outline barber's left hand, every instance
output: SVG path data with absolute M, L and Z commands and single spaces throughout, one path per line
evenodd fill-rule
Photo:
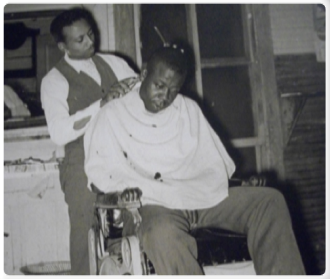
M 105 95 L 102 99 L 101 102 L 101 107 L 103 106 L 110 101 L 114 99 L 119 98 L 123 96 L 129 92 L 136 84 L 140 79 L 138 78 L 140 77 L 130 77 L 117 82 L 111 86 L 110 90 Z

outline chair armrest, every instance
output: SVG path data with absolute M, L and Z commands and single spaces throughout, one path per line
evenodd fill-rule
M 133 189 L 128 189 L 128 191 L 109 193 L 106 194 L 102 193 L 97 194 L 96 199 L 94 206 L 99 212 L 110 209 L 120 209 L 118 210 L 126 209 L 132 213 L 134 225 L 135 223 L 138 227 L 142 220 L 142 219 L 137 209 L 141 207 L 140 196 L 136 196 L 135 191 L 141 192 L 138 188 L 137 190 Z M 127 197 L 127 192 L 129 192 L 129 199 L 124 198 Z M 132 199 L 132 192 L 134 197 L 139 197 L 136 199 Z
M 98 208 L 109 209 L 126 209 L 137 208 L 141 207 L 141 204 L 140 199 L 129 201 L 123 200 L 122 197 L 122 193 L 124 192 L 111 192 L 113 193 L 109 193 L 103 194 L 105 193 L 100 193 L 96 195 L 96 200 L 94 204 L 94 206 Z
M 258 187 L 262 187 L 266 186 L 267 182 L 265 177 L 260 175 L 254 175 L 249 178 L 250 179 L 245 179 L 233 178 L 229 179 L 229 187 L 246 186 Z
M 138 188 L 128 188 L 121 192 L 119 191 L 115 192 L 105 193 L 101 191 L 93 184 L 91 184 L 91 188 L 92 192 L 96 194 L 96 200 L 94 204 L 94 207 L 106 209 L 124 209 L 137 208 L 141 207 L 140 197 L 142 196 L 142 191 Z

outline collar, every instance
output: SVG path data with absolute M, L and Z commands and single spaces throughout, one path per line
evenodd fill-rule
M 74 68 L 78 73 L 83 70 L 89 67 L 95 67 L 95 65 L 92 59 L 92 58 L 81 60 L 75 60 L 70 58 L 66 52 L 64 58 L 66 62 Z

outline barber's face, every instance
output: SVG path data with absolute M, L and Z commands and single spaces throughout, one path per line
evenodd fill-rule
M 60 42 L 59 47 L 62 51 L 66 52 L 70 58 L 79 60 L 80 59 L 87 59 L 93 56 L 95 52 L 95 48 L 94 45 L 95 41 L 95 37 L 92 29 L 90 25 L 83 19 L 74 22 L 71 26 L 67 26 L 63 28 L 63 33 L 65 38 L 65 42 Z
M 147 69 L 143 70 L 142 75 L 142 82 L 140 90 L 140 96 L 144 103 L 145 107 L 149 112 L 156 113 L 166 108 L 173 102 L 177 95 L 184 81 L 184 77 L 172 70 L 162 63 L 158 63 L 151 72 L 147 72 Z

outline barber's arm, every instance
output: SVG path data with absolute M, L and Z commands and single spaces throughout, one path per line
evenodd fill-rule
M 125 60 L 119 57 L 113 55 L 97 54 L 103 58 L 110 67 L 115 70 L 114 72 L 117 78 L 118 82 L 114 84 L 102 99 L 101 102 L 101 107 L 107 103 L 112 100 L 123 96 L 131 90 L 139 80 L 139 76 L 133 71 Z
M 83 135 L 87 128 L 89 122 L 96 114 L 100 108 L 100 100 L 99 100 L 82 110 L 72 115 L 69 114 L 69 109 L 67 101 L 67 98 L 69 90 L 69 86 L 65 78 L 55 71 L 52 72 L 52 73 L 44 78 L 41 85 L 41 99 L 51 139 L 58 145 L 64 145 L 74 140 Z
M 113 65 L 118 67 L 118 78 L 126 77 L 124 79 L 114 84 L 103 98 L 95 102 L 84 109 L 79 111 L 72 115 L 70 115 L 67 100 L 69 89 L 68 81 L 56 70 L 54 70 L 47 75 L 43 80 L 41 86 L 41 97 L 42 105 L 44 110 L 51 139 L 58 145 L 64 145 L 76 139 L 85 133 L 88 125 L 103 105 L 116 98 L 121 97 L 131 90 L 138 81 L 139 80 L 136 74 L 129 68 L 127 64 L 122 64 L 116 60 L 117 62 Z
M 123 96 L 133 89 L 132 88 L 136 85 L 136 84 L 139 80 L 139 77 L 129 77 L 118 82 L 111 86 L 110 90 L 109 91 L 102 99 L 100 104 L 101 108 L 103 106 L 110 101 L 114 99 L 119 98 Z

